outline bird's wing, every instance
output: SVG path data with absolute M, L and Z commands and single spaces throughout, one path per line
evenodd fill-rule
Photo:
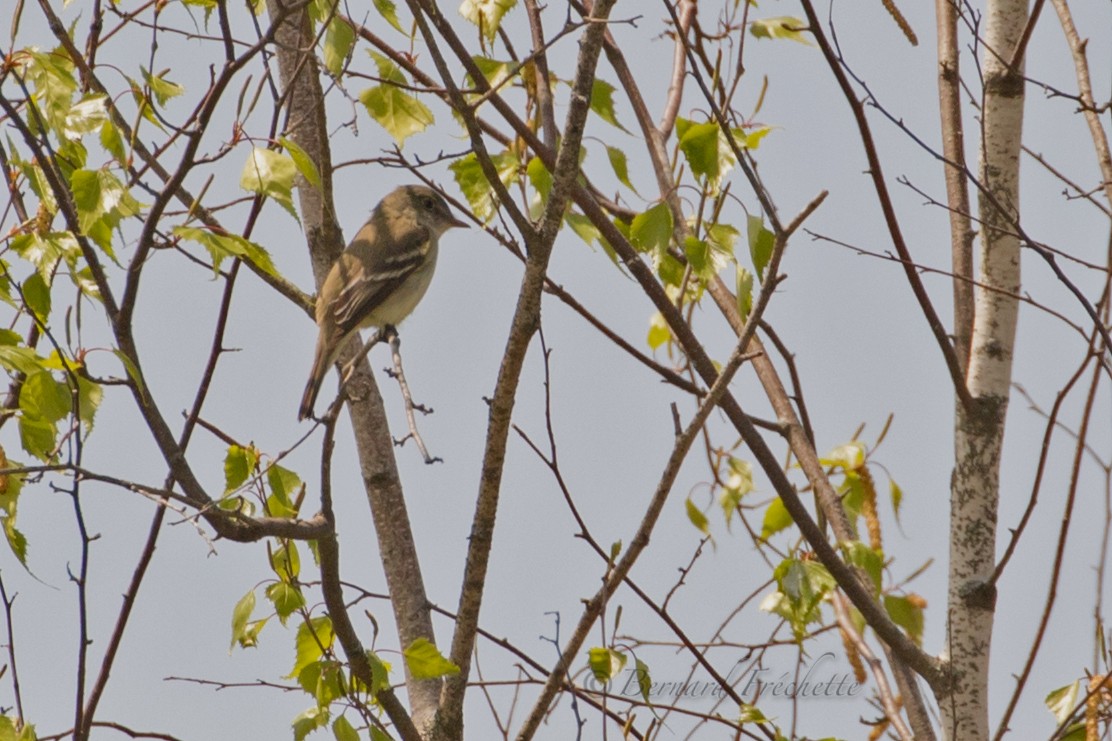
M 343 333 L 358 327 L 365 318 L 378 307 L 423 264 L 428 252 L 430 235 L 427 229 L 419 228 L 410 231 L 400 244 L 396 244 L 393 250 L 376 249 L 371 245 L 362 246 L 357 243 L 341 258 L 349 262 L 351 271 L 332 308 L 334 318 L 337 325 Z M 355 252 L 361 252 L 360 259 L 355 258 Z

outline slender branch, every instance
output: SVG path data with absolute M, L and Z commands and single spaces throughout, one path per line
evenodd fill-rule
M 590 23 L 582 36 L 571 98 L 559 150 L 550 168 L 555 178 L 539 231 L 512 206 L 509 213 L 525 238 L 528 260 L 490 408 L 490 416 L 480 481 L 450 658 L 462 670 L 445 682 L 433 738 L 456 739 L 462 734 L 463 697 L 466 687 L 491 548 L 507 442 L 517 388 L 526 353 L 539 323 L 540 301 L 552 248 L 575 178 L 585 122 L 588 115 L 595 70 L 608 14 L 615 0 L 603 0 L 589 19 Z M 458 104 L 458 92 L 451 83 L 452 75 L 436 45 L 428 21 L 434 24 L 444 40 L 456 50 L 461 45 L 435 5 L 410 0 L 410 7 L 442 77 Z M 459 107 L 485 172 L 494 168 L 483 154 L 483 144 L 471 110 Z M 491 185 L 501 185 L 496 173 L 486 173 Z
M 551 671 L 540 696 L 535 703 L 532 711 L 517 735 L 518 741 L 527 741 L 535 734 L 566 674 L 571 661 L 577 656 L 590 630 L 606 605 L 610 596 L 622 582 L 644 549 L 648 546 L 652 532 L 687 454 L 710 414 L 718 405 L 735 373 L 742 366 L 744 343 L 739 343 L 725 367 L 701 403 L 695 416 L 676 440 L 653 496 L 628 548 L 608 572 L 603 585 L 588 602 L 570 639 L 561 652 L 560 659 Z

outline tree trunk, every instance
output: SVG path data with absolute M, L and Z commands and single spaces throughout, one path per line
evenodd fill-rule
M 1020 281 L 1020 245 L 1013 226 L 1018 218 L 1020 153 L 1024 97 L 1023 60 L 1011 64 L 1027 21 L 1027 0 L 991 0 L 985 13 L 984 89 L 979 176 L 981 187 L 978 209 L 981 224 L 980 285 L 975 299 L 974 324 L 967 379 L 972 405 L 958 409 L 955 427 L 955 464 L 952 481 L 951 504 L 947 655 L 952 663 L 954 683 L 949 696 L 938 698 L 947 739 L 989 739 L 988 674 L 996 591 L 992 578 L 995 565 L 995 539 L 998 512 L 1000 459 L 1011 378 Z

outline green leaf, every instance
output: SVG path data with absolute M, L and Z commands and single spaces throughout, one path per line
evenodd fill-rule
M 372 687 L 367 689 L 372 695 L 376 695 L 384 689 L 390 687 L 389 672 L 390 674 L 390 665 L 379 658 L 377 654 L 372 651 L 367 651 L 366 655 L 371 668 L 372 680 Z
M 700 178 L 715 178 L 720 175 L 718 150 L 719 128 L 717 124 L 712 122 L 698 124 L 689 123 L 685 126 L 677 125 L 677 133 L 679 137 L 679 145 L 693 173 Z
M 34 265 L 45 282 L 49 281 L 60 261 L 64 259 L 72 265 L 80 255 L 80 248 L 73 234 L 69 232 L 50 232 L 45 234 L 23 234 L 12 239 L 11 246 L 19 255 Z
M 748 318 L 753 306 L 753 297 L 754 279 L 753 275 L 748 269 L 737 264 L 736 269 L 735 290 L 738 310 L 741 320 L 744 321 Z
M 128 355 L 121 350 L 112 350 L 112 352 L 121 362 L 124 365 L 125 371 L 132 382 L 136 384 L 141 394 L 145 394 L 145 384 L 139 369 Z
M 256 645 L 254 641 L 247 638 L 247 626 L 256 604 L 256 598 L 253 588 L 239 600 L 233 610 L 232 621 L 232 637 L 229 652 L 239 643 L 241 647 L 246 648 Z
M 834 449 L 825 456 L 819 459 L 823 466 L 840 468 L 845 471 L 851 471 L 859 468 L 865 464 L 867 457 L 867 450 L 864 444 L 858 441 L 852 441 Z
M 268 586 L 265 592 L 267 597 L 272 603 L 280 621 L 284 626 L 288 617 L 295 612 L 305 606 L 306 602 L 304 596 L 296 585 L 282 580 Z
M 101 126 L 99 134 L 99 140 L 102 147 L 120 163 L 123 164 L 127 162 L 127 154 L 124 143 L 119 130 L 111 120 L 106 120 Z
M 788 16 L 783 16 L 750 21 L 750 32 L 755 38 L 788 39 L 809 46 L 813 45 L 804 35 L 807 24 L 803 20 Z
M 267 274 L 277 277 L 278 272 L 268 252 L 261 246 L 238 235 L 217 233 L 206 228 L 179 226 L 172 228 L 172 233 L 177 237 L 198 243 L 208 251 L 213 263 L 214 275 L 218 274 L 221 265 L 226 258 L 236 257 L 248 261 Z
M 573 212 L 569 212 L 565 217 L 565 221 L 575 234 L 588 245 L 592 246 L 601 240 L 601 233 L 598 229 L 588 217 L 582 214 Z
M 27 566 L 27 555 L 28 543 L 24 534 L 15 527 L 15 519 L 14 515 L 6 515 L 0 518 L 2 522 L 6 539 L 13 554 L 26 569 Z
M 490 221 L 496 213 L 495 193 L 476 156 L 473 152 L 452 162 L 448 169 L 452 172 L 457 184 L 467 199 L 473 213 L 485 223 Z M 508 187 L 518 175 L 520 166 L 517 156 L 510 149 L 490 157 L 501 182 Z
M 910 637 L 917 645 L 921 645 L 924 627 L 924 614 L 921 600 L 907 596 L 885 595 L 883 599 L 885 608 L 892 620 L 906 631 Z
M 291 157 L 266 148 L 254 147 L 241 172 L 240 186 L 245 190 L 271 198 L 299 221 L 292 199 L 292 192 L 296 167 Z
M 72 394 L 67 384 L 57 381 L 51 373 L 46 371 L 39 371 L 27 376 L 20 390 L 19 406 L 23 414 L 53 424 L 63 419 L 71 413 L 73 406 Z
M 610 648 L 600 647 L 593 647 L 588 650 L 588 664 L 598 682 L 603 683 L 611 681 L 620 673 L 626 664 L 627 658 L 624 653 Z
M 293 719 L 292 724 L 294 741 L 303 741 L 309 734 L 318 729 L 326 727 L 330 718 L 328 710 L 314 706 L 301 713 Z
M 902 503 L 903 495 L 901 487 L 893 480 L 889 478 L 889 487 L 891 503 L 898 522 L 900 509 Z
M 267 510 L 271 516 L 280 517 L 296 517 L 298 510 L 293 498 L 298 494 L 301 485 L 301 481 L 297 474 L 276 464 L 272 464 L 267 470 L 267 480 L 271 490 L 271 495 L 267 500 Z
M 275 612 L 278 616 L 278 622 L 285 626 L 287 618 L 305 606 L 305 596 L 296 584 L 291 584 L 287 582 L 276 582 L 267 587 L 267 598 L 275 607 Z
M 635 659 L 635 675 L 637 680 L 638 688 L 642 697 L 647 704 L 651 705 L 652 701 L 650 695 L 652 687 L 651 677 L 648 665 L 639 659 Z
M 619 181 L 635 193 L 637 192 L 629 177 L 627 157 L 623 150 L 616 147 L 606 146 L 609 161 L 614 172 Z
M 836 587 L 836 582 L 826 569 L 816 561 L 787 558 L 773 570 L 779 591 L 762 602 L 761 608 L 786 618 L 791 625 L 797 641 L 804 639 L 808 625 L 821 620 L 820 602 Z
M 736 157 L 725 136 L 716 122 L 695 123 L 686 119 L 678 118 L 676 124 L 676 131 L 680 148 L 694 175 L 709 188 L 712 194 L 717 194 L 722 180 L 736 163 Z
M 761 142 L 772 130 L 772 126 L 760 126 L 747 133 L 742 130 L 733 130 L 735 138 L 743 148 L 753 150 L 758 149 Z
M 672 334 L 669 326 L 660 311 L 654 313 L 650 319 L 650 327 L 648 333 L 647 341 L 650 348 L 655 350 L 665 343 L 672 341 Z
M 727 223 L 715 223 L 707 226 L 705 238 L 715 252 L 727 258 L 733 258 L 734 250 L 739 233 L 736 227 Z
M 843 541 L 840 545 L 846 561 L 858 567 L 871 578 L 874 596 L 879 595 L 882 585 L 883 555 L 861 541 Z
M 739 723 L 756 723 L 765 724 L 770 722 L 768 718 L 754 705 L 743 703 L 741 706 L 741 712 L 739 718 Z
M 751 215 L 747 217 L 749 246 L 751 257 L 759 279 L 763 282 L 765 278 L 764 272 L 772 256 L 775 240 L 773 233 L 765 227 L 761 217 Z
M 517 0 L 463 0 L 459 9 L 460 14 L 471 23 L 477 26 L 487 42 L 492 41 L 501 23 L 503 16 L 516 5 Z
M 628 131 L 616 118 L 613 96 L 615 91 L 615 86 L 597 78 L 593 81 L 590 104 L 590 109 L 606 122 L 624 131 Z
M 28 453 L 45 462 L 49 462 L 53 456 L 57 431 L 54 424 L 33 416 L 21 415 L 19 419 L 19 427 L 21 446 Z
M 78 390 L 78 403 L 79 417 L 84 424 L 87 434 L 92 430 L 96 412 L 103 399 L 103 387 L 96 383 L 79 376 L 77 380 Z
M 225 495 L 239 488 L 248 478 L 254 470 L 258 462 L 258 452 L 252 447 L 244 447 L 233 444 L 228 447 L 224 463 L 225 483 Z
M 371 117 L 388 132 L 400 148 L 409 136 L 423 131 L 434 122 L 434 117 L 430 109 L 415 97 L 397 86 L 406 84 L 406 78 L 399 68 L 385 56 L 372 51 L 371 55 L 379 68 L 379 76 L 385 81 L 381 84 L 364 90 L 359 97 Z
M 474 55 L 471 60 L 480 71 L 488 84 L 493 88 L 497 87 L 520 70 L 519 66 L 511 62 L 498 60 L 484 56 Z M 474 87 L 476 82 L 468 75 L 469 84 Z
M 391 0 L 374 0 L 374 4 L 376 9 L 379 13 L 390 25 L 401 33 L 410 36 L 410 33 L 403 28 L 398 18 L 395 3 Z
M 327 616 L 321 616 L 302 623 L 299 627 L 295 643 L 296 649 L 296 660 L 293 668 L 286 678 L 297 679 L 305 668 L 321 659 L 325 651 L 331 648 L 334 639 L 331 619 Z
M 701 532 L 705 535 L 710 535 L 708 519 L 689 496 L 685 501 L 685 510 L 688 518 L 693 525 Z
M 530 199 L 530 218 L 536 220 L 540 218 L 548 201 L 553 183 L 552 175 L 539 157 L 532 157 L 526 167 L 526 173 L 533 187 L 534 191 Z
M 666 202 L 661 202 L 633 218 L 630 229 L 630 239 L 633 245 L 642 252 L 648 252 L 661 253 L 666 251 L 671 240 L 673 228 L 673 215 Z
M 341 715 L 334 720 L 332 726 L 334 737 L 337 741 L 359 741 L 360 737 L 358 733 L 345 716 Z
M 279 141 L 289 154 L 294 163 L 297 170 L 306 181 L 317 188 L 321 188 L 321 181 L 319 172 L 317 167 L 310 156 L 299 146 L 295 142 L 283 136 Z
M 296 580 L 300 572 L 300 564 L 299 553 L 296 546 L 296 541 L 288 540 L 271 554 L 271 568 L 283 582 L 291 583 Z
M 1071 717 L 1078 704 L 1081 694 L 1081 688 L 1079 680 L 1051 691 L 1046 697 L 1044 702 L 1060 725 Z
M 325 709 L 335 700 L 346 695 L 343 667 L 338 661 L 330 660 L 321 660 L 308 665 L 299 673 L 297 680 L 302 689 L 316 699 L 318 708 Z
M 323 59 L 325 67 L 333 77 L 339 77 L 343 70 L 344 65 L 355 44 L 355 32 L 352 26 L 339 14 L 334 14 L 330 21 L 325 34 L 323 50 Z
M 766 540 L 773 535 L 785 529 L 793 524 L 791 516 L 780 498 L 778 497 L 771 502 L 766 510 L 762 524 L 761 539 Z
M 22 286 L 22 293 L 27 308 L 33 313 L 40 323 L 44 324 L 48 323 L 51 306 L 51 297 L 50 290 L 42 276 L 38 271 L 30 275 L 24 282 Z
M 72 139 L 78 139 L 83 135 L 98 131 L 108 120 L 106 106 L 107 96 L 98 93 L 86 95 L 71 107 L 65 118 L 65 134 Z
M 460 668 L 440 654 L 435 645 L 426 639 L 418 638 L 404 650 L 404 657 L 411 674 L 416 679 L 432 679 L 450 675 L 455 675 L 460 672 Z
M 729 461 L 730 475 L 719 497 L 719 503 L 723 510 L 727 525 L 729 525 L 742 499 L 754 489 L 752 474 L 752 463 L 731 457 Z
M 166 80 L 164 76 L 169 70 L 165 70 L 157 75 L 152 74 L 146 68 L 141 66 L 142 77 L 154 95 L 156 100 L 160 106 L 164 106 L 167 101 L 184 93 L 184 88 L 179 84 Z

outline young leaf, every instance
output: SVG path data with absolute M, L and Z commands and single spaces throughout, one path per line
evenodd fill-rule
M 195 242 L 201 245 L 208 251 L 213 262 L 214 275 L 218 274 L 222 261 L 233 256 L 249 261 L 265 273 L 274 276 L 279 275 L 268 252 L 261 246 L 238 235 L 230 234 L 219 234 L 204 228 L 180 226 L 173 228 L 172 232 L 175 236 Z
M 248 158 L 241 173 L 240 186 L 245 190 L 263 195 L 273 199 L 295 218 L 299 221 L 292 199 L 292 192 L 296 167 L 292 159 L 275 151 L 260 147 L 255 147 Z
M 233 610 L 232 621 L 232 637 L 229 652 L 239 643 L 243 649 L 256 644 L 245 642 L 247 626 L 256 603 L 256 598 L 253 589 L 239 600 Z
M 663 344 L 672 340 L 671 329 L 659 311 L 654 313 L 650 320 L 650 327 L 648 333 L 647 341 L 650 348 L 654 350 L 658 349 Z
M 619 181 L 635 193 L 638 193 L 630 180 L 628 169 L 628 164 L 627 157 L 623 150 L 616 147 L 606 146 L 609 161 L 614 172 Z
M 753 293 L 754 281 L 753 274 L 747 269 L 739 265 L 736 268 L 736 273 L 735 288 L 738 312 L 743 321 L 747 319 L 753 305 Z
M 639 659 L 635 659 L 635 673 L 639 690 L 645 702 L 650 705 L 652 704 L 651 695 L 652 684 L 651 677 L 648 665 Z
M 755 38 L 788 39 L 811 47 L 812 43 L 804 35 L 807 25 L 803 20 L 789 16 L 783 16 L 750 21 L 750 32 Z
M 671 240 L 673 226 L 673 219 L 671 211 L 666 202 L 661 202 L 633 218 L 630 229 L 630 240 L 636 248 L 643 252 L 665 252 Z
M 229 493 L 240 487 L 250 476 L 258 462 L 258 453 L 254 448 L 231 445 L 227 450 L 224 463 L 225 481 L 225 494 Z
M 923 607 L 921 598 L 907 596 L 885 595 L 883 599 L 885 609 L 894 622 L 905 630 L 913 641 L 917 644 L 921 644 L 924 626 L 924 618 Z
M 319 172 L 317 167 L 310 156 L 299 146 L 295 142 L 283 136 L 279 141 L 289 154 L 297 169 L 304 179 L 316 188 L 321 188 L 321 181 Z
M 613 96 L 615 90 L 614 86 L 600 79 L 596 78 L 593 83 L 590 104 L 590 109 L 606 122 L 624 131 L 628 131 L 616 118 Z
M 604 683 L 611 681 L 621 672 L 625 665 L 627 658 L 625 654 L 613 649 L 602 647 L 593 647 L 588 650 L 588 663 L 597 681 Z
M 329 23 L 325 34 L 323 50 L 323 60 L 326 68 L 333 77 L 339 77 L 343 70 L 344 65 L 354 46 L 355 40 L 355 32 L 351 25 L 341 15 L 337 14 L 332 17 Z
M 270 585 L 266 588 L 266 596 L 270 600 L 281 623 L 285 626 L 287 618 L 297 610 L 305 606 L 305 598 L 298 587 L 287 582 L 280 581 Z
M 345 716 L 341 715 L 334 720 L 332 726 L 334 737 L 337 741 L 359 741 L 360 737 L 358 733 Z
M 22 291 L 24 301 L 27 307 L 41 323 L 47 324 L 51 308 L 51 297 L 50 290 L 42 276 L 39 272 L 34 272 L 23 282 Z
M 271 554 L 271 567 L 276 574 L 283 582 L 290 583 L 294 582 L 299 575 L 300 569 L 299 553 L 296 546 L 296 541 L 289 540 Z
M 495 193 L 484 173 L 476 155 L 472 152 L 452 163 L 449 168 L 462 192 L 468 200 L 474 214 L 485 222 L 489 222 L 496 212 Z M 508 150 L 491 156 L 492 162 L 502 183 L 507 186 L 515 179 L 520 169 L 518 158 L 512 151 Z
M 294 679 L 298 678 L 303 670 L 320 659 L 326 650 L 331 648 L 334 638 L 331 620 L 328 616 L 321 616 L 302 623 L 299 627 L 295 643 L 296 649 L 296 658 L 294 667 L 286 678 Z
M 459 9 L 460 14 L 470 22 L 478 27 L 480 31 L 488 42 L 493 40 L 504 15 L 516 5 L 517 0 L 463 0 Z
M 689 496 L 685 501 L 685 510 L 689 520 L 697 529 L 705 535 L 710 535 L 708 519 Z
M 395 3 L 391 0 L 374 0 L 374 4 L 376 9 L 383 18 L 394 28 L 401 33 L 409 36 L 410 34 L 402 27 L 397 15 Z
M 359 97 L 373 119 L 386 130 L 401 148 L 409 136 L 423 131 L 435 121 L 430 109 L 414 96 L 404 91 L 398 86 L 406 84 L 406 79 L 399 67 L 386 57 L 376 52 L 370 52 L 379 69 L 379 76 L 385 81 L 381 84 L 364 90 Z
M 769 505 L 767 509 L 762 523 L 761 536 L 761 540 L 766 540 L 774 534 L 783 530 L 791 525 L 793 521 L 781 499 L 777 496 Z
M 169 70 L 164 71 L 158 75 L 154 75 L 145 68 L 141 66 L 140 68 L 145 82 L 155 96 L 156 100 L 160 106 L 164 106 L 167 101 L 184 93 L 184 88 L 180 85 L 167 80 L 164 76 Z
M 460 668 L 442 655 L 433 643 L 423 638 L 418 638 L 406 648 L 403 652 L 407 666 L 415 679 L 432 679 L 460 673 Z
M 771 258 L 775 240 L 773 233 L 764 226 L 762 217 L 750 215 L 747 219 L 749 248 L 751 257 L 759 279 L 762 283 L 765 277 L 764 272 Z
M 322 708 L 315 706 L 301 713 L 293 719 L 292 724 L 294 741 L 303 741 L 309 734 L 318 729 L 326 727 L 330 718 L 330 714 L 327 708 Z

